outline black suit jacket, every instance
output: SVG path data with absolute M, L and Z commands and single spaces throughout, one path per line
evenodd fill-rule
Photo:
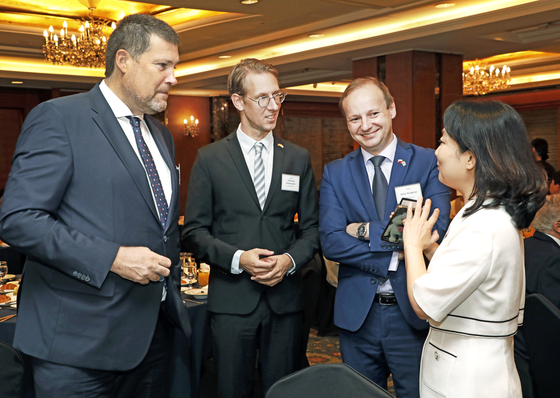
M 543 233 L 536 231 L 532 237 L 526 239 L 524 243 L 525 247 L 526 293 L 528 294 L 538 293 L 543 295 L 560 309 L 560 246 L 550 237 Z
M 318 249 L 318 206 L 315 182 L 308 151 L 274 136 L 274 156 L 272 178 L 264 209 L 260 208 L 253 182 L 235 132 L 226 138 L 200 149 L 191 172 L 182 238 L 185 245 L 198 259 L 211 265 L 208 303 L 210 311 L 231 314 L 248 314 L 255 308 L 262 293 L 266 294 L 273 311 L 280 314 L 302 310 L 301 293 L 301 277 L 298 271 L 314 256 Z M 247 271 L 237 275 L 231 274 L 231 264 L 234 254 L 238 249 L 249 250 L 255 248 L 269 249 L 277 254 L 290 253 L 297 266 L 295 274 L 285 276 L 283 280 L 273 287 L 267 287 L 251 280 Z M 300 176 L 299 193 L 281 189 L 282 173 Z M 300 224 L 294 223 L 294 216 L 297 212 Z
M 127 370 L 136 366 L 145 356 L 151 341 L 161 304 L 162 283 L 142 285 L 129 281 L 109 271 L 120 246 L 144 246 L 171 259 L 173 265 L 168 282 L 169 288 L 164 308 L 171 321 L 190 334 L 188 315 L 179 297 L 179 240 L 178 217 L 179 190 L 178 173 L 175 168 L 173 139 L 169 131 L 149 115 L 146 120 L 161 153 L 171 172 L 173 194 L 169 207 L 169 217 L 166 229 L 161 226 L 144 169 L 97 85 L 90 92 L 61 98 L 42 103 L 31 111 L 25 121 L 17 145 L 0 213 L 0 235 L 2 239 L 28 256 L 23 275 L 14 345 L 25 353 L 46 360 L 72 366 L 109 370 Z

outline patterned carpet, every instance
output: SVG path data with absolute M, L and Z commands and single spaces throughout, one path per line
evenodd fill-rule
M 341 363 L 342 361 L 340 351 L 338 334 L 337 336 L 317 336 L 317 330 L 311 328 L 307 349 L 307 357 L 311 366 L 319 364 L 334 363 Z M 388 380 L 388 390 L 392 395 L 396 397 L 394 389 L 392 377 L 390 376 Z

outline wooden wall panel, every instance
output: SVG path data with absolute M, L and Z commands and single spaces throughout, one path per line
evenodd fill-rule
M 0 189 L 5 188 L 8 177 L 11 167 L 12 159 L 21 129 L 23 117 L 23 109 L 13 108 L 0 108 L 0 125 L 2 126 L 0 134 Z
M 284 139 L 290 142 L 300 146 L 308 150 L 310 154 L 312 166 L 316 181 L 320 181 L 322 175 L 323 159 L 323 155 L 321 125 L 321 120 L 313 117 L 283 117 L 283 131 Z

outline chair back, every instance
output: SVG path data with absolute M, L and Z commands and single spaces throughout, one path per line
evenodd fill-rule
M 560 310 L 541 294 L 532 294 L 526 297 L 523 331 L 523 335 L 527 348 L 529 359 L 529 364 L 536 392 L 537 398 L 559 398 L 560 388 Z
M 22 383 L 24 371 L 24 363 L 21 354 L 11 346 L 5 343 L 0 341 L 0 397 L 7 398 L 16 398 L 20 397 L 22 387 Z
M 276 382 L 267 392 L 265 398 L 338 398 L 343 397 L 362 398 L 393 398 L 390 393 L 365 377 L 347 365 L 341 364 L 331 364 L 315 365 L 301 370 L 284 377 Z

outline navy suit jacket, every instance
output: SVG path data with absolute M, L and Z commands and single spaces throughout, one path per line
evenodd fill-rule
M 90 92 L 61 98 L 42 103 L 32 110 L 26 119 L 19 137 L 0 213 L 0 236 L 5 241 L 28 256 L 24 271 L 18 305 L 19 310 L 14 345 L 25 353 L 46 360 L 66 365 L 107 370 L 127 370 L 136 366 L 144 357 L 150 345 L 161 305 L 162 283 L 142 285 L 129 281 L 109 271 L 120 246 L 143 246 L 171 259 L 173 265 L 168 282 L 169 289 L 163 308 L 169 319 L 189 335 L 190 327 L 188 316 L 179 296 L 179 179 L 174 163 L 174 148 L 171 133 L 151 116 L 145 118 L 171 174 L 173 193 L 170 203 L 167 226 L 162 228 L 143 166 L 97 85 Z
M 229 314 L 248 314 L 255 309 L 262 294 L 266 294 L 273 312 L 280 314 L 296 312 L 303 308 L 301 295 L 302 279 L 298 271 L 312 259 L 318 249 L 318 205 L 315 181 L 308 151 L 274 136 L 274 153 L 272 177 L 264 208 L 261 210 L 252 179 L 235 132 L 223 139 L 200 149 L 191 172 L 182 237 L 184 244 L 199 260 L 211 264 L 208 302 L 210 311 Z M 271 288 L 251 280 L 247 271 L 237 275 L 231 273 L 232 258 L 237 250 L 249 250 L 255 248 L 269 249 L 277 254 L 290 253 L 296 264 L 296 271 Z M 299 192 L 282 190 L 282 174 L 298 175 L 300 179 Z M 297 225 L 294 221 L 294 216 L 297 212 L 299 220 Z
M 350 331 L 357 331 L 364 322 L 371 307 L 378 286 L 379 278 L 387 278 L 389 266 L 393 251 L 402 250 L 402 246 L 381 241 L 380 237 L 397 205 L 394 187 L 416 183 L 420 183 L 423 197 L 432 199 L 432 209 L 440 208 L 440 215 L 435 227 L 443 239 L 448 222 L 450 209 L 450 190 L 438 180 L 437 160 L 434 151 L 403 142 L 399 138 L 390 178 L 384 216 L 382 220 L 379 219 L 371 191 L 371 183 L 368 178 L 360 147 L 341 160 L 337 160 L 325 166 L 320 193 L 320 223 L 319 232 L 323 253 L 326 258 L 340 263 L 334 317 L 335 325 Z M 410 325 L 418 329 L 428 328 L 427 322 L 418 318 L 411 307 L 407 294 L 405 264 L 400 260 L 397 272 L 390 273 L 389 277 L 400 308 Z M 369 222 L 369 231 L 370 241 L 361 241 L 349 235 L 346 231 L 348 223 Z
M 526 295 L 537 293 L 542 294 L 560 309 L 560 246 L 550 237 L 543 233 L 536 231 L 534 235 L 524 241 L 525 253 L 526 291 Z

